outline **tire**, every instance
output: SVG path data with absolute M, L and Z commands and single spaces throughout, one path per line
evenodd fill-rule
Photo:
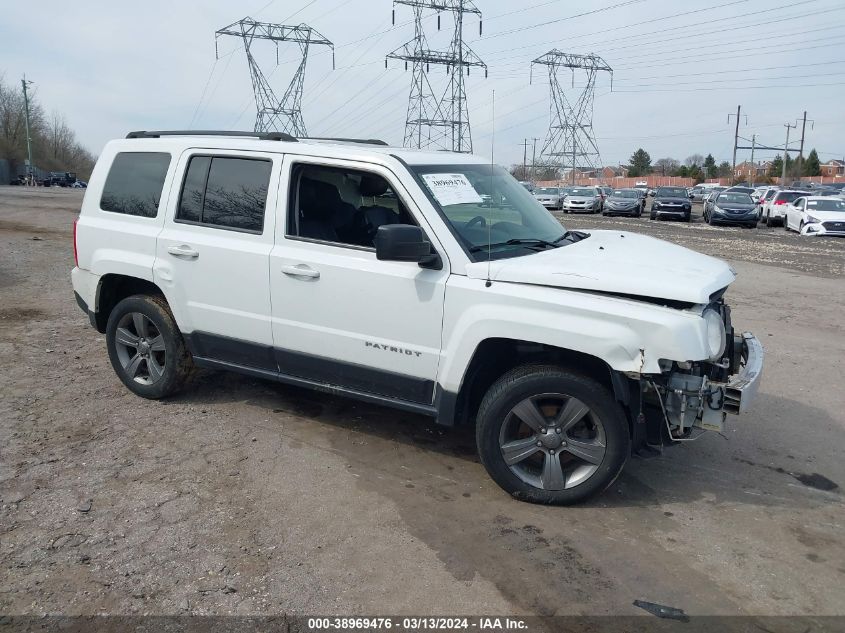
M 802 220 L 799 226 L 798 231 L 799 235 L 803 235 L 803 231 L 805 224 L 806 223 Z
M 138 396 L 150 399 L 160 399 L 173 395 L 181 388 L 192 371 L 193 363 L 182 336 L 164 298 L 150 295 L 134 295 L 120 301 L 110 313 L 106 331 L 106 341 L 109 357 L 115 372 L 127 388 Z
M 657 220 L 657 215 L 653 212 L 651 212 L 650 215 L 650 220 Z
M 622 409 L 605 387 L 591 379 L 558 366 L 526 365 L 511 370 L 494 383 L 483 398 L 477 417 L 476 438 L 481 461 L 494 481 L 514 498 L 534 503 L 564 505 L 577 503 L 602 492 L 619 476 L 630 454 L 631 443 L 628 424 Z M 555 417 L 565 411 L 572 413 L 567 431 L 565 422 L 557 427 L 563 432 L 555 432 Z M 511 445 L 511 465 L 506 460 L 504 446 Z
M 770 213 L 766 215 L 766 225 L 768 228 L 772 228 L 775 226 L 774 221 Z

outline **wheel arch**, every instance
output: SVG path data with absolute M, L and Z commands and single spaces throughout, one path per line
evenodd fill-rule
M 140 294 L 159 296 L 167 300 L 161 288 L 151 281 L 128 275 L 110 273 L 101 276 L 96 292 L 95 315 L 94 319 L 97 330 L 101 333 L 105 333 L 109 317 L 114 307 L 123 299 L 130 296 Z
M 613 369 L 601 358 L 582 352 L 546 344 L 517 339 L 496 337 L 482 340 L 476 347 L 464 374 L 457 394 L 439 393 L 439 422 L 448 425 L 474 423 L 478 408 L 485 393 L 498 378 L 518 366 L 529 364 L 553 364 L 584 374 L 607 388 L 622 406 L 628 418 L 629 427 L 632 431 L 635 413 L 639 408 L 639 382 L 629 378 L 623 373 Z

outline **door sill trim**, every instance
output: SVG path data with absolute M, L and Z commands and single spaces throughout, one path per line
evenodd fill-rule
M 411 402 L 406 400 L 384 396 L 340 386 L 323 383 L 316 381 L 270 370 L 246 366 L 235 363 L 198 356 L 193 356 L 194 365 L 205 368 L 231 371 L 295 386 L 302 387 L 327 393 L 357 399 L 363 401 L 399 409 L 431 417 L 437 417 L 438 411 L 436 406 Z

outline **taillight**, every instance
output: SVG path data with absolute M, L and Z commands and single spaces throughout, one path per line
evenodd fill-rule
M 78 260 L 77 237 L 77 229 L 78 217 L 73 220 L 73 241 L 74 259 L 75 265 L 77 268 L 79 264 Z
M 774 205 L 781 205 L 786 204 L 786 201 L 784 200 L 775 200 L 774 203 Z

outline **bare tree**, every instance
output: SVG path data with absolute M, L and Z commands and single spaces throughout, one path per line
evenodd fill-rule
M 689 156 L 684 160 L 684 164 L 688 167 L 698 166 L 701 167 L 704 163 L 704 157 L 700 154 L 695 153 Z
M 80 178 L 85 179 L 89 177 L 95 161 L 95 157 L 77 141 L 74 133 L 60 113 L 54 112 L 48 122 L 43 109 L 35 94 L 31 94 L 29 100 L 30 136 L 32 140 L 34 164 L 44 170 L 67 171 L 76 172 Z M 0 158 L 8 159 L 14 165 L 19 165 L 26 158 L 25 104 L 22 89 L 15 84 L 9 84 L 0 74 Z
M 654 173 L 659 173 L 664 176 L 671 175 L 680 167 L 680 162 L 676 159 L 667 157 L 658 159 L 654 164 Z

